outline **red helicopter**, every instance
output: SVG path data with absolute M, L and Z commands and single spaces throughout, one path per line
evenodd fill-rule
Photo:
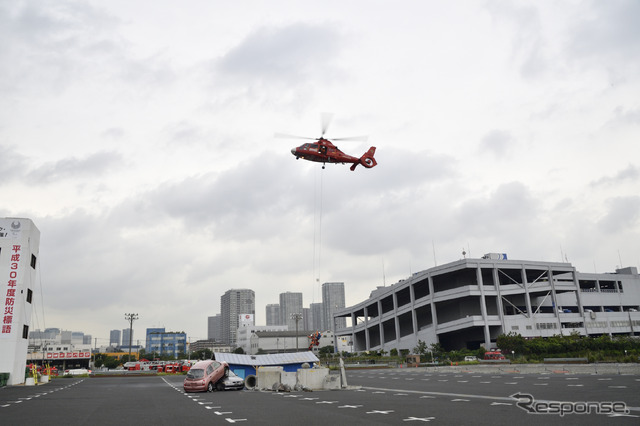
M 348 163 L 352 163 L 350 170 L 354 171 L 358 164 L 362 165 L 366 168 L 371 168 L 378 165 L 374 157 L 376 147 L 370 147 L 368 151 L 359 158 L 345 154 L 341 151 L 330 140 L 323 138 L 330 121 L 330 116 L 323 114 L 322 135 L 318 138 L 312 138 L 281 134 L 276 134 L 277 137 L 304 139 L 309 139 L 316 142 L 306 143 L 300 146 L 291 149 L 291 153 L 298 159 L 302 158 L 304 160 L 323 163 L 323 170 L 326 163 L 338 163 L 343 164 Z M 366 140 L 366 136 L 357 136 L 359 137 L 338 138 L 334 138 L 333 141 L 342 140 Z

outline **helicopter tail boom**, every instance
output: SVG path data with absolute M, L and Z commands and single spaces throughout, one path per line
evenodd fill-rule
M 350 168 L 351 171 L 354 171 L 358 164 L 362 165 L 366 168 L 371 168 L 377 165 L 377 163 L 374 157 L 376 147 L 371 147 L 361 158 L 360 156 L 359 162 L 354 163 Z

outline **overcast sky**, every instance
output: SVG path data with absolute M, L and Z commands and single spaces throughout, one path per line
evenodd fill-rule
M 41 232 L 39 289 L 32 329 L 54 327 L 87 332 L 106 345 L 110 329 L 128 328 L 124 313 L 137 312 L 133 339 L 143 339 L 147 326 L 186 332 L 191 340 L 207 337 L 206 317 L 219 313 L 220 296 L 230 288 L 250 288 L 256 292 L 256 323 L 265 324 L 265 304 L 278 302 L 279 292 L 304 292 L 304 305 L 321 301 L 320 284 L 331 281 L 345 282 L 347 306 L 363 301 L 376 286 L 392 284 L 418 271 L 460 259 L 463 248 L 474 258 L 489 252 L 506 252 L 511 259 L 571 262 L 581 272 L 613 272 L 618 266 L 640 266 L 640 3 L 636 1 L 323 1 L 50 1 L 2 1 L 0 10 L 0 217 L 30 217 Z M 341 142 L 339 148 L 357 157 L 375 145 L 378 166 L 370 169 L 296 161 L 289 150 L 303 141 L 273 138 L 276 132 L 319 137 L 321 112 L 335 113 L 327 138 L 368 135 L 368 142 Z

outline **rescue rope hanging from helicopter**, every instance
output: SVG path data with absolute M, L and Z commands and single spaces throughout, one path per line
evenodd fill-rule
M 314 280 L 313 301 L 321 300 L 320 282 L 321 268 L 322 240 L 322 224 L 323 202 L 323 181 L 324 169 L 320 169 L 316 171 L 314 182 L 314 226 L 313 249 L 313 278 Z M 316 299 L 316 290 L 318 293 L 318 299 Z M 317 265 L 317 272 L 316 269 L 316 263 Z M 318 174 L 320 175 L 318 180 Z
M 278 138 L 305 139 L 313 141 L 291 149 L 291 153 L 298 159 L 322 163 L 322 168 L 320 172 L 320 192 L 319 197 L 317 191 L 318 184 L 316 175 L 316 181 L 314 181 L 314 227 L 312 272 L 313 278 L 318 284 L 317 289 L 320 285 L 322 234 L 322 213 L 323 193 L 322 171 L 327 163 L 340 164 L 351 164 L 350 170 L 354 171 L 359 164 L 366 168 L 376 167 L 377 163 L 374 157 L 376 148 L 372 146 L 360 157 L 355 157 L 344 153 L 329 140 L 325 136 L 334 114 L 329 113 L 321 113 L 321 134 L 319 138 L 302 137 L 288 134 L 277 133 L 273 136 Z M 342 138 L 332 138 L 333 141 L 366 141 L 368 136 L 357 136 Z

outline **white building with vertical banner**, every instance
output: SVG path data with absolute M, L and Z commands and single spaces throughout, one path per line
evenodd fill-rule
M 30 219 L 18 218 L 0 218 L 0 296 L 2 307 L 0 338 L 0 373 L 9 373 L 8 385 L 15 385 L 24 383 L 29 331 L 33 306 L 33 297 L 36 280 L 36 271 L 39 248 L 40 232 Z

